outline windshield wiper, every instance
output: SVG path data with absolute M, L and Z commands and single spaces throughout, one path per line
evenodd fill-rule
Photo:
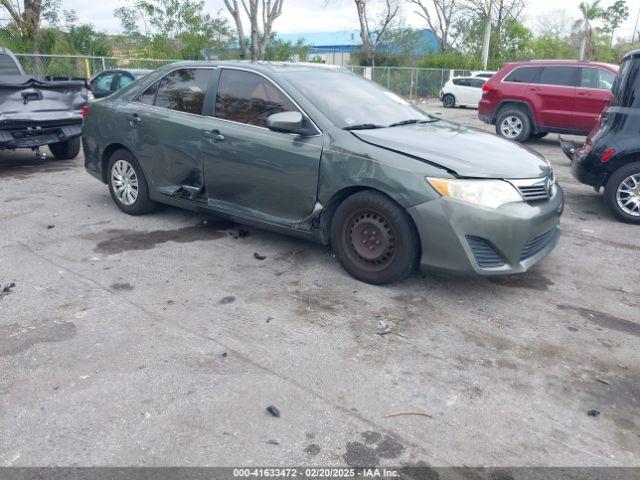
M 431 118 L 429 119 L 410 119 L 397 122 L 391 124 L 387 127 L 393 127 L 406 125 L 422 123 L 430 123 L 434 121 L 435 121 L 439 120 L 435 118 Z
M 364 123 L 362 124 L 352 125 L 344 127 L 343 129 L 348 131 L 355 130 L 365 130 L 372 129 L 387 128 L 383 125 L 376 124 L 370 123 Z

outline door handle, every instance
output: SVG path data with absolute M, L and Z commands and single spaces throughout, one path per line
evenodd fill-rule
M 136 113 L 132 114 L 127 114 L 126 117 L 133 126 L 134 123 L 138 123 L 142 121 L 142 118 Z
M 220 141 L 224 140 L 226 138 L 217 130 L 214 130 L 210 131 L 204 132 L 204 136 L 209 139 L 211 140 Z

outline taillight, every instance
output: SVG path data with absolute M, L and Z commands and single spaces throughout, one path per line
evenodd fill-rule
M 491 86 L 487 83 L 485 83 L 482 88 L 482 90 L 486 92 L 487 91 L 491 90 Z
M 607 162 L 616 152 L 616 150 L 612 148 L 607 150 L 606 150 L 602 156 L 601 157 L 601 161 L 603 162 Z
M 86 120 L 87 115 L 89 111 L 89 105 L 86 105 L 82 107 L 82 116 L 83 120 Z

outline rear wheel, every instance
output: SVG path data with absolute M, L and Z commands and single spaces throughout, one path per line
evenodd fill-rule
M 527 114 L 521 110 L 516 108 L 509 108 L 501 112 L 497 118 L 496 129 L 497 134 L 505 138 L 519 142 L 522 142 L 528 139 L 531 133 L 531 123 Z
M 419 258 L 419 247 L 418 236 L 408 214 L 395 203 L 380 193 L 365 190 L 348 197 L 337 209 L 331 223 L 331 245 L 337 257 L 347 272 L 357 279 L 367 283 L 382 285 L 402 280 L 416 269 Z
M 75 158 L 79 154 L 81 146 L 81 142 L 80 137 L 76 137 L 66 141 L 57 143 L 50 144 L 48 145 L 49 149 L 56 159 L 61 160 L 67 160 Z
M 453 94 L 445 94 L 442 99 L 443 106 L 446 108 L 451 108 L 455 107 L 456 103 L 456 100 Z
M 605 190 L 605 201 L 618 219 L 629 223 L 640 224 L 640 162 L 635 162 L 618 169 L 613 173 L 607 183 Z
M 131 215 L 140 215 L 148 213 L 154 209 L 155 203 L 150 199 L 148 185 L 145 177 L 139 164 L 133 155 L 126 150 L 121 149 L 115 151 L 110 158 L 108 166 L 108 184 L 111 195 L 117 206 L 124 212 Z

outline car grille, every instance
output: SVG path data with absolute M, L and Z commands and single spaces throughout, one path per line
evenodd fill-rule
M 548 177 L 532 179 L 512 180 L 511 182 L 518 190 L 526 202 L 546 200 L 550 198 L 552 190 L 552 186 L 555 182 L 555 178 L 552 172 Z
M 496 251 L 488 242 L 488 241 L 480 237 L 472 236 L 466 236 L 467 241 L 474 255 L 477 264 L 482 268 L 495 268 L 503 266 L 504 262 Z
M 553 229 L 531 238 L 527 241 L 523 249 L 522 253 L 520 257 L 520 261 L 522 261 L 532 257 L 543 250 L 550 242 L 554 236 L 556 231 L 557 227 L 554 227 Z

